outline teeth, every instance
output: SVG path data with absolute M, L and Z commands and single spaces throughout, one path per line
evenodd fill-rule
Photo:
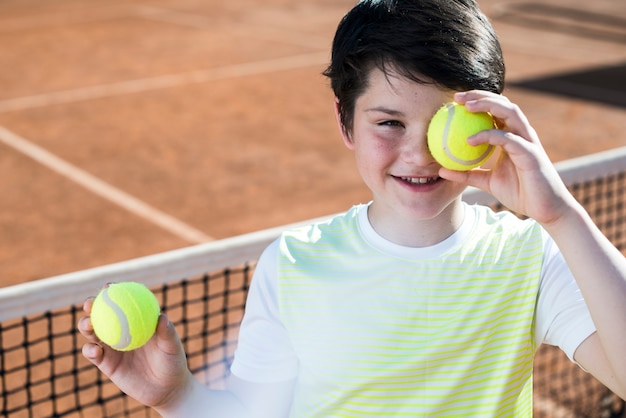
M 431 178 L 427 178 L 423 177 L 417 178 L 401 177 L 401 179 L 407 182 L 415 184 L 425 184 L 436 181 L 438 177 Z

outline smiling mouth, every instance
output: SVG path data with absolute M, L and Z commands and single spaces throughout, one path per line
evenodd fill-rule
M 415 184 L 429 184 L 434 183 L 442 179 L 441 178 L 441 177 L 436 176 L 438 177 L 396 177 L 403 181 L 408 183 Z

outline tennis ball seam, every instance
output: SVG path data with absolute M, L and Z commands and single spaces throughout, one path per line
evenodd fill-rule
M 457 106 L 451 103 L 448 103 L 445 105 L 448 110 L 448 114 L 444 128 L 442 136 L 442 146 L 447 157 L 457 163 L 465 166 L 469 166 L 473 165 L 478 164 L 488 157 L 493 150 L 493 146 L 489 145 L 485 150 L 482 155 L 474 159 L 470 160 L 466 160 L 459 158 L 452 153 L 448 145 L 449 137 L 449 131 L 451 127 Z
M 130 332 L 130 328 L 127 317 L 123 309 L 117 304 L 109 297 L 108 292 L 109 288 L 106 288 L 102 293 L 102 300 L 114 313 L 117 319 L 121 329 L 120 332 L 120 337 L 117 343 L 110 346 L 118 350 L 122 350 L 126 348 L 131 344 L 132 340 L 132 336 Z
M 482 130 L 494 128 L 494 118 L 487 112 L 480 112 L 476 113 L 470 112 L 461 104 L 449 102 L 443 104 L 432 117 L 427 130 L 427 145 L 432 156 L 441 166 L 452 170 L 467 171 L 479 166 L 489 159 L 495 149 L 493 145 L 487 143 L 472 145 L 467 142 L 468 137 Z

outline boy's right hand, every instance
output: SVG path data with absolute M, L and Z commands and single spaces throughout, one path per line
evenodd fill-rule
M 172 324 L 163 313 L 159 318 L 155 335 L 142 347 L 132 351 L 123 352 L 114 350 L 97 339 L 88 315 L 78 321 L 78 328 L 81 334 L 87 338 L 88 342 L 82 348 L 83 356 L 100 369 L 123 392 L 145 405 L 156 408 L 165 406 L 169 403 L 176 403 L 191 386 L 194 379 L 188 368 L 186 358 L 182 344 Z M 83 310 L 89 315 L 94 298 L 89 298 L 84 303 Z

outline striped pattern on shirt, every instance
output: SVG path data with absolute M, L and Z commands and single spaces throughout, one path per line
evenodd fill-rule
M 464 416 L 469 417 L 532 416 L 532 363 L 535 349 L 532 334 L 535 306 L 540 278 L 543 245 L 540 227 L 532 221 L 521 221 L 512 215 L 499 213 L 477 206 L 469 209 L 476 211 L 476 220 L 469 238 L 438 256 L 421 259 L 403 258 L 385 253 L 364 239 L 359 228 L 356 208 L 329 221 L 288 232 L 281 238 L 279 254 L 279 304 L 281 315 L 299 359 L 299 374 L 291 415 L 298 418 L 361 417 L 387 416 L 402 417 Z

